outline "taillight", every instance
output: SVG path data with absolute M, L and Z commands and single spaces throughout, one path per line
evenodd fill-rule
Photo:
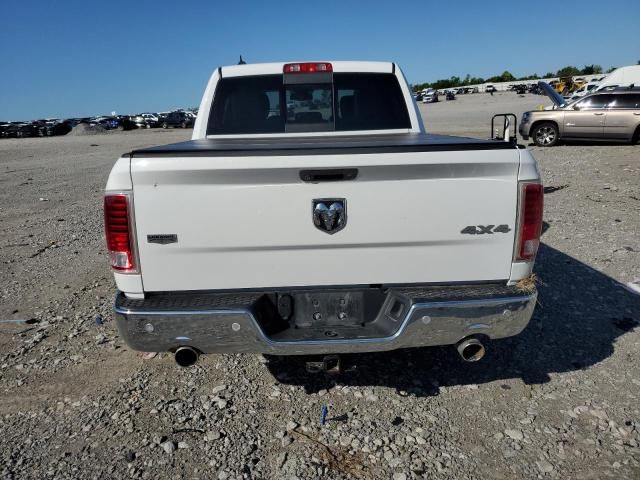
M 535 183 L 520 183 L 519 201 L 520 207 L 518 225 L 517 239 L 515 257 L 515 261 L 532 261 L 535 257 L 539 246 L 542 227 L 543 211 L 543 185 Z
M 106 242 L 109 253 L 111 266 L 116 271 L 127 273 L 137 272 L 137 267 L 134 248 L 135 242 L 131 218 L 131 213 L 130 196 L 125 193 L 118 193 L 116 194 L 106 194 L 104 198 L 104 211 Z
M 315 62 L 308 62 L 306 63 L 297 63 L 285 64 L 283 71 L 285 73 L 319 73 L 332 72 L 332 64 L 323 62 L 319 63 Z

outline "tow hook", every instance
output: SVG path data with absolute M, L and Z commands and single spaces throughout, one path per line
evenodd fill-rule
M 306 362 L 306 368 L 307 372 L 315 374 L 323 372 L 329 374 L 338 374 L 342 372 L 341 365 L 341 361 L 339 355 L 328 355 L 323 357 L 322 361 L 310 361 Z

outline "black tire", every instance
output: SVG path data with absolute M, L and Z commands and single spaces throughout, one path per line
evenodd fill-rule
M 168 129 L 168 125 L 167 122 L 163 122 L 162 127 L 164 129 Z
M 633 145 L 640 144 L 640 124 L 636 129 L 634 134 L 632 137 L 631 144 Z
M 535 144 L 540 147 L 551 147 L 557 145 L 559 141 L 559 133 L 557 125 L 551 122 L 542 122 L 534 127 L 531 134 L 532 139 Z

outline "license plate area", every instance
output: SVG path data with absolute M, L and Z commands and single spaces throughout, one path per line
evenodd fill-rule
M 328 292 L 310 292 L 293 295 L 293 306 L 295 313 L 293 317 L 294 327 L 299 328 L 341 326 L 361 326 L 366 323 L 364 307 L 364 292 L 359 291 L 334 293 Z
M 261 303 L 260 311 L 256 316 L 263 329 L 272 340 L 283 341 L 307 341 L 386 337 L 392 335 L 399 327 L 410 306 L 410 302 L 382 288 L 371 287 L 360 289 L 316 290 L 281 292 L 269 295 L 268 301 Z

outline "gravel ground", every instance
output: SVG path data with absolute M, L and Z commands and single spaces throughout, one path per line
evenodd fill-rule
M 520 96 L 511 92 L 498 92 L 493 96 L 486 94 L 465 94 L 457 96 L 455 101 L 446 101 L 442 95 L 439 102 L 431 104 L 418 103 L 423 116 L 426 128 L 429 132 L 456 135 L 466 135 L 481 138 L 487 138 L 490 134 L 491 116 L 498 113 L 515 113 L 519 122 L 523 112 L 551 104 L 546 96 L 530 95 Z
M 210 355 L 190 369 L 178 369 L 166 353 L 147 360 L 127 348 L 118 336 L 110 311 L 115 286 L 108 270 L 102 239 L 101 193 L 114 159 L 128 148 L 186 140 L 189 131 L 148 130 L 92 136 L 0 140 L 0 420 L 0 477 L 5 478 L 279 478 L 380 478 L 396 480 L 418 478 L 493 479 L 525 478 L 640 479 L 640 358 L 640 298 L 622 286 L 640 275 L 640 146 L 621 145 L 575 145 L 533 150 L 540 162 L 546 186 L 546 225 L 536 269 L 540 279 L 540 304 L 529 327 L 517 337 L 491 344 L 486 359 L 476 364 L 463 364 L 451 347 L 420 349 L 347 358 L 357 369 L 337 377 L 309 376 L 301 358 L 267 359 L 257 355 Z M 479 95 L 460 96 L 456 101 L 421 106 L 428 129 L 434 132 L 486 136 L 490 114 L 507 111 L 521 112 L 541 103 L 541 96 Z M 329 407 L 326 426 L 318 424 L 322 406 Z

